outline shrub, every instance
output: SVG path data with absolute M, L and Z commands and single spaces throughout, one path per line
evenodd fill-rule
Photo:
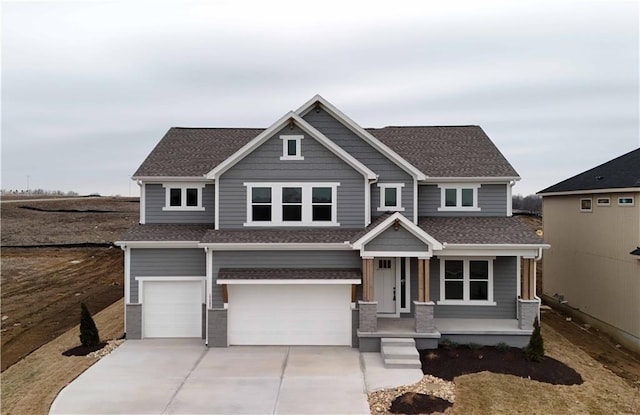
M 500 351 L 501 352 L 506 352 L 510 350 L 510 346 L 506 343 L 505 342 L 501 342 L 495 345 L 496 350 Z
M 534 330 L 531 336 L 530 341 L 524 351 L 526 356 L 528 360 L 535 362 L 540 362 L 544 357 L 544 344 L 543 339 L 541 333 L 539 322 L 537 317 L 536 317 L 533 324 Z
M 444 339 L 441 343 L 441 345 L 444 349 L 451 350 L 458 348 L 459 344 L 455 342 L 448 339 Z
M 477 350 L 482 348 L 483 346 L 480 344 L 471 342 L 467 344 L 467 347 L 472 350 Z
M 81 344 L 85 347 L 92 347 L 97 345 L 100 343 L 99 334 L 98 330 L 92 317 L 89 311 L 84 303 L 82 303 L 81 306 L 80 338 Z

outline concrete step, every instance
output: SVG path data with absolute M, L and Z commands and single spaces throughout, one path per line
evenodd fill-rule
M 389 368 L 400 369 L 415 369 L 413 368 L 421 369 L 422 366 L 420 360 L 393 359 L 385 359 L 385 367 Z
M 381 352 L 384 360 L 388 359 L 419 360 L 419 354 L 415 347 L 399 346 L 387 346 L 385 345 L 381 347 Z
M 412 338 L 381 338 L 381 346 L 408 346 L 416 348 L 415 347 L 415 340 Z

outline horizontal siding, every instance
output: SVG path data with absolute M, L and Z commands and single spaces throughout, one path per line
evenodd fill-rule
M 435 305 L 434 317 L 438 318 L 482 318 L 505 319 L 517 319 L 517 313 L 516 307 L 517 303 L 517 261 L 516 257 L 497 257 L 494 263 L 494 279 L 493 283 L 494 293 L 494 300 L 497 306 L 467 306 Z M 430 262 L 430 291 L 431 301 L 437 303 L 440 299 L 440 275 L 439 271 L 440 261 L 436 258 L 432 258 Z
M 402 204 L 405 209 L 404 214 L 409 218 L 413 219 L 413 178 L 401 168 L 339 122 L 324 110 L 317 112 L 313 110 L 303 117 L 308 122 L 348 153 L 365 165 L 379 176 L 378 183 L 404 183 L 405 185 L 402 190 Z M 371 213 L 372 217 L 380 216 L 383 212 L 376 210 L 380 205 L 380 194 L 378 185 L 374 184 L 371 187 Z
M 135 278 L 143 276 L 165 277 L 199 276 L 200 277 L 206 276 L 206 257 L 203 249 L 171 249 L 167 248 L 159 249 L 131 249 L 130 282 L 130 303 L 138 303 L 138 284 Z
M 413 252 L 420 251 L 428 251 L 428 247 L 407 230 L 401 227 L 397 231 L 390 227 L 379 235 L 376 238 L 365 245 L 365 250 L 370 251 L 381 251 L 390 252 L 409 251 Z
M 145 184 L 145 223 L 149 224 L 154 223 L 212 224 L 214 223 L 215 186 L 212 184 L 207 184 L 203 190 L 202 201 L 205 211 L 162 211 L 165 206 L 166 198 L 166 191 L 162 184 Z
M 364 228 L 364 177 L 314 139 L 297 128 L 291 129 L 285 127 L 262 145 L 221 176 L 219 183 L 220 188 L 219 192 L 220 204 L 219 210 L 220 220 L 220 228 L 242 228 L 247 219 L 247 192 L 243 182 L 312 182 L 331 181 L 340 183 L 337 192 L 337 218 L 342 228 Z M 301 153 L 305 160 L 280 160 L 283 148 L 280 134 L 294 135 L 299 134 L 305 136 L 301 144 Z
M 453 211 L 441 212 L 437 210 L 441 205 L 441 189 L 436 185 L 420 185 L 418 189 L 418 208 L 419 216 L 506 216 L 507 212 L 507 185 L 503 184 L 482 184 L 478 191 L 478 205 L 482 211 L 468 212 L 457 212 Z
M 213 307 L 222 307 L 223 303 L 221 286 L 215 284 L 220 268 L 299 268 L 303 269 L 310 268 L 361 268 L 361 259 L 357 251 L 218 251 L 213 253 L 213 277 L 214 283 L 212 295 Z

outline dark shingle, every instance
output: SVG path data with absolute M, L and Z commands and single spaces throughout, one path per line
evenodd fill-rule
M 140 224 L 132 227 L 123 234 L 120 239 L 122 241 L 200 241 L 204 234 L 212 227 L 209 225 L 190 225 L 168 224 L 147 224 L 141 225 Z
M 243 280 L 247 279 L 252 280 L 285 279 L 292 280 L 315 279 L 329 279 L 333 280 L 346 279 L 361 279 L 361 273 L 360 269 L 315 268 L 292 269 L 288 268 L 220 268 L 218 276 L 219 279 L 238 280 Z
M 558 183 L 538 192 L 540 194 L 571 191 L 638 187 L 640 189 L 640 148 L 632 151 L 591 169 Z
M 514 217 L 420 217 L 418 226 L 440 242 L 450 244 L 545 244 L 544 240 L 518 219 Z
M 266 229 L 234 230 L 210 230 L 205 233 L 202 239 L 202 243 L 342 243 L 350 240 L 353 235 L 362 230 L 356 229 L 298 229 L 294 230 L 282 229 Z

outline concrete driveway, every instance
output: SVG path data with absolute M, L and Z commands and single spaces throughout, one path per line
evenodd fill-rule
M 127 341 L 112 353 L 102 359 L 62 390 L 52 405 L 50 414 L 320 414 L 369 414 L 369 410 L 358 350 L 345 347 L 311 347 L 297 346 L 205 348 L 200 340 L 171 340 Z

